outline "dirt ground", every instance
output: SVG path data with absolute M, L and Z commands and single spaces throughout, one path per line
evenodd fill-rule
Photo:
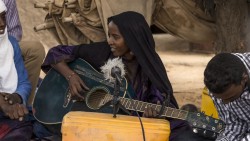
M 167 73 L 172 84 L 174 90 L 174 94 L 180 106 L 184 105 L 182 104 L 192 103 L 199 107 L 201 103 L 201 93 L 204 86 L 203 81 L 203 72 L 206 65 L 213 55 L 212 54 L 208 54 L 193 52 L 190 51 L 188 42 L 184 41 L 169 35 L 155 35 L 156 45 L 159 54 L 163 62 L 166 67 Z M 23 40 L 37 40 L 41 42 L 44 46 L 47 52 L 49 48 L 58 44 L 54 39 L 52 35 L 46 31 L 34 32 L 33 27 L 39 24 L 43 23 L 44 18 L 47 13 L 43 10 L 34 8 L 34 0 L 18 0 L 17 3 L 20 17 L 23 28 L 24 33 Z M 36 0 L 41 2 L 45 0 L 43 0 Z M 42 78 L 45 74 L 41 74 Z

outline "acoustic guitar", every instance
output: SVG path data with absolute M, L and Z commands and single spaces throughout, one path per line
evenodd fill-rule
M 60 124 L 65 114 L 72 110 L 72 108 L 76 102 L 72 99 L 71 94 L 68 87 L 68 83 L 66 79 L 59 73 L 55 70 L 51 69 L 47 74 L 43 80 L 36 94 L 33 105 L 33 113 L 35 118 L 39 121 L 46 124 Z M 105 79 L 103 75 L 97 71 L 86 61 L 81 59 L 78 59 L 68 64 L 70 68 L 76 72 L 91 90 L 85 94 L 85 102 L 80 102 L 81 104 L 80 108 L 84 111 L 94 111 L 108 113 L 112 113 L 112 107 L 109 106 L 102 108 L 105 104 L 113 99 L 113 95 L 110 94 L 114 89 L 114 83 L 109 81 Z M 168 107 L 164 107 L 164 109 L 162 117 L 166 117 L 175 118 L 188 121 L 191 126 L 194 130 L 194 132 L 202 133 L 203 135 L 208 136 L 208 135 L 213 138 L 224 129 L 224 124 L 221 120 L 208 116 L 203 113 L 194 113 Z M 124 77 L 122 80 L 119 96 L 120 95 L 119 99 L 121 104 L 128 110 L 143 112 L 148 105 L 149 105 L 157 110 L 161 110 L 161 105 L 152 104 L 127 98 L 128 92 L 132 97 L 136 95 L 133 90 L 127 82 Z

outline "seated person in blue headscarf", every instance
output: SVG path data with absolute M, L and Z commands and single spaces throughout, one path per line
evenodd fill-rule
M 6 17 L 5 17 L 7 9 L 2 0 L 0 0 L 0 120 L 0 140 L 3 141 L 21 140 L 25 141 L 29 141 L 32 135 L 32 126 L 30 122 L 24 120 L 24 117 L 28 114 L 28 110 L 26 106 L 26 103 L 30 94 L 31 88 L 30 82 L 28 80 L 28 76 L 26 71 L 24 65 L 22 58 L 20 49 L 18 43 L 14 37 L 8 36 L 6 22 Z

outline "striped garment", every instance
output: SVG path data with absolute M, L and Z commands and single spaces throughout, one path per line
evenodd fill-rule
M 16 3 L 16 1 L 14 0 L 3 0 L 3 1 L 5 4 L 7 8 L 6 18 L 7 22 L 8 34 L 15 37 L 18 41 L 20 41 L 22 37 L 22 29 L 19 17 L 17 8 Z
M 250 141 L 250 93 L 248 88 L 247 86 L 241 96 L 237 99 L 227 104 L 223 104 L 221 99 L 217 99 L 210 93 L 217 109 L 219 114 L 219 117 L 226 123 L 226 127 L 224 131 L 217 137 L 216 141 Z M 248 53 L 243 53 L 245 54 L 238 53 L 234 53 L 234 56 L 235 55 L 241 59 L 241 60 L 245 65 L 248 71 L 249 77 L 250 75 L 250 52 Z

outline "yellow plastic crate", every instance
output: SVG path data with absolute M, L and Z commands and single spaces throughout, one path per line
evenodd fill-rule
M 201 111 L 205 112 L 206 115 L 213 115 L 211 116 L 218 119 L 218 113 L 213 102 L 213 101 L 208 93 L 208 89 L 205 87 L 203 90 L 202 95 L 201 110 Z
M 97 113 L 91 112 L 70 112 L 65 115 L 63 120 L 62 127 L 61 132 L 62 130 L 62 135 L 63 141 L 143 141 L 143 138 L 141 126 L 138 117 L 132 116 L 121 115 L 117 115 L 117 118 L 113 118 L 112 114 Z M 168 121 L 163 119 L 141 118 L 143 123 L 146 139 L 148 141 L 168 141 L 170 133 L 170 125 Z

